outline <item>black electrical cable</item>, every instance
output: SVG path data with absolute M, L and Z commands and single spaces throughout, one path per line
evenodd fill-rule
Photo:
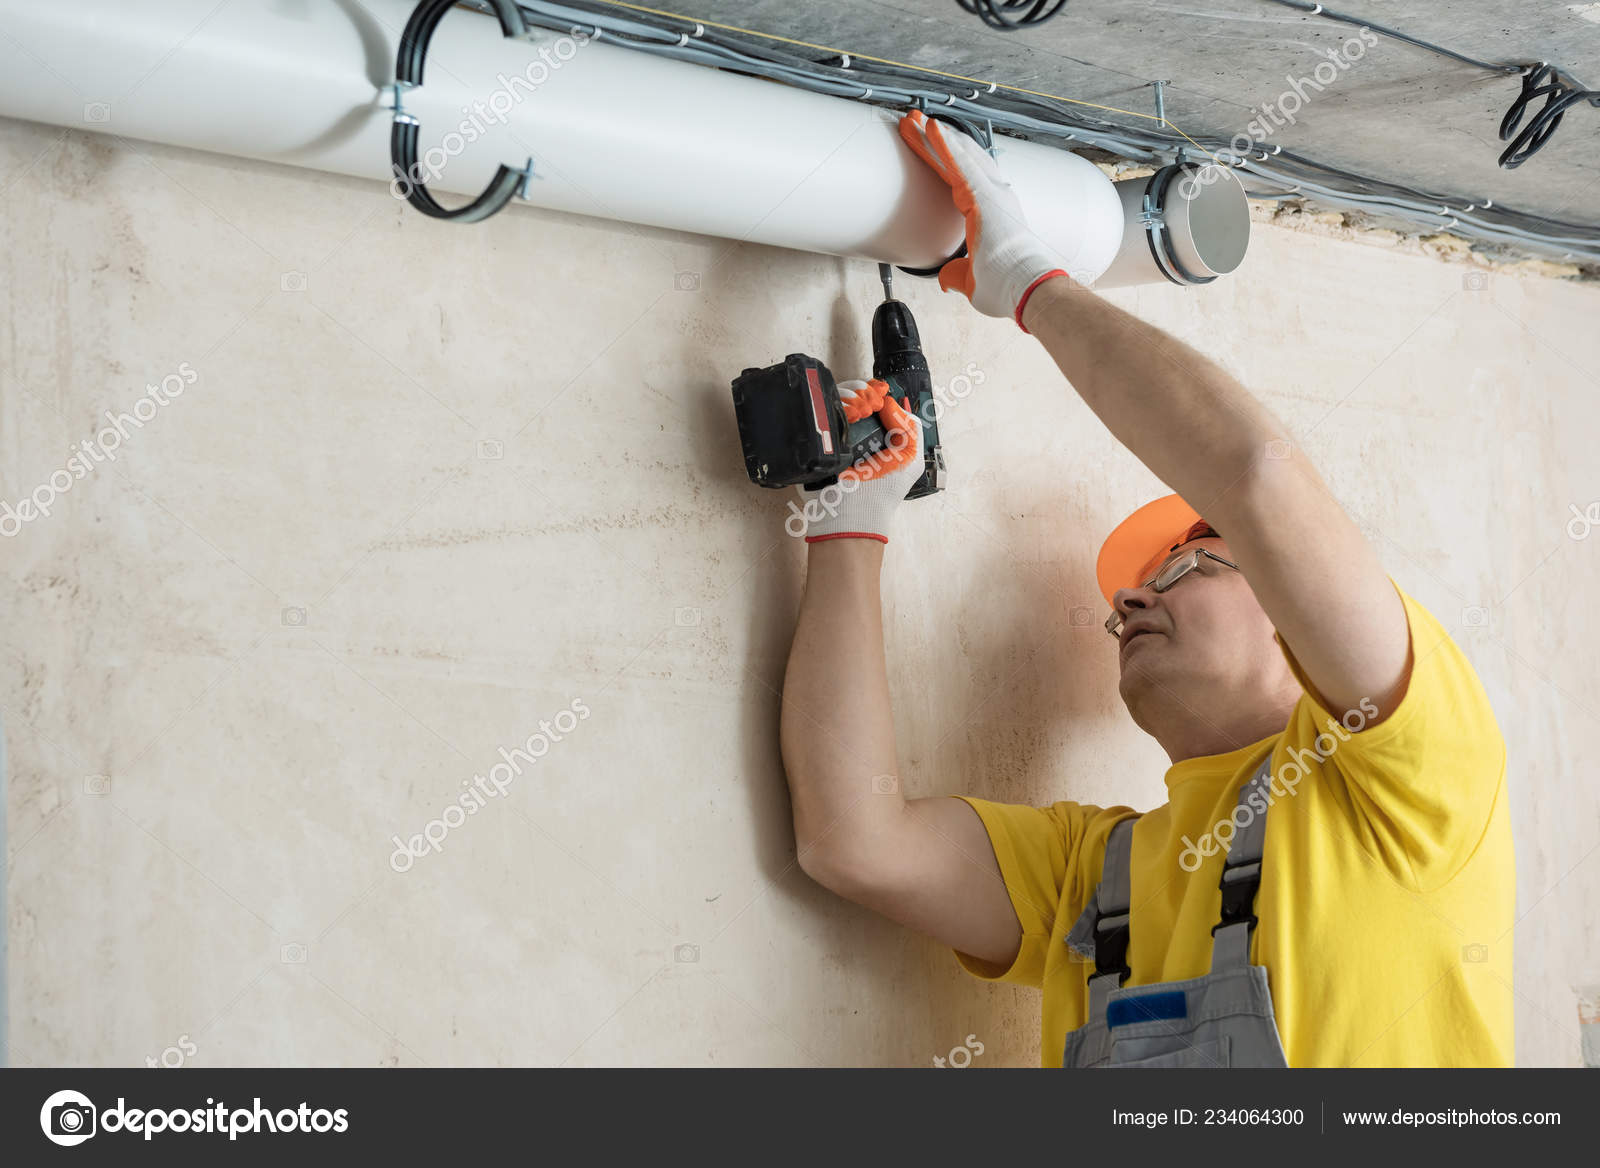
M 405 90 L 422 84 L 427 49 L 433 33 L 456 0 L 422 0 L 413 11 L 401 35 L 395 67 L 395 103 L 391 136 L 391 165 L 395 182 L 400 184 L 409 203 L 431 217 L 469 223 L 486 219 L 504 208 L 525 181 L 528 173 L 500 165 L 485 191 L 467 205 L 449 210 L 437 202 L 427 190 L 417 152 L 419 129 L 417 119 L 403 110 L 400 97 Z M 488 0 L 506 38 L 522 38 L 528 29 L 520 10 L 512 0 Z
M 961 8 L 980 17 L 987 26 L 1003 31 L 1012 31 L 1025 27 L 1035 27 L 1056 16 L 1065 4 L 1065 0 L 956 0 Z M 1028 10 L 1019 16 L 1013 17 L 1006 14 L 1022 9 Z
M 1508 110 L 1502 121 L 1499 131 L 1499 140 L 1506 141 L 1517 135 L 1499 158 L 1499 165 L 1506 169 L 1513 169 L 1521 165 L 1541 149 L 1560 124 L 1568 108 L 1586 101 L 1600 108 L 1600 91 L 1583 89 L 1566 80 L 1554 66 L 1543 64 L 1524 75 L 1522 93 Z M 1546 96 L 1546 104 L 1536 112 L 1525 128 L 1517 134 L 1518 125 L 1531 102 L 1539 96 Z
M 1515 169 L 1543 148 L 1560 124 L 1567 109 L 1585 101 L 1600 108 L 1600 90 L 1590 90 L 1552 65 L 1542 62 L 1537 65 L 1486 62 L 1457 52 L 1398 30 L 1301 0 L 1270 0 L 1275 3 L 1332 20 L 1358 26 L 1475 67 L 1499 73 L 1522 74 L 1522 91 L 1504 116 L 1499 131 L 1500 141 L 1510 141 L 1514 133 L 1518 135 L 1499 157 L 1498 164 L 1502 169 Z M 1519 135 L 1517 128 L 1532 101 L 1541 96 L 1546 97 L 1546 102 Z
M 1524 70 L 1524 66 L 1500 63 L 1491 63 L 1470 57 L 1395 29 L 1361 18 L 1326 8 L 1319 3 L 1311 3 L 1304 0 L 1271 0 L 1271 2 L 1290 7 L 1310 15 L 1318 15 L 1331 20 L 1369 29 L 1374 32 L 1399 40 L 1472 66 L 1498 72 L 1519 73 Z
M 1600 232 L 1590 226 L 1543 217 L 1493 203 L 1427 191 L 1347 171 L 1277 147 L 1252 149 L 1240 157 L 1229 143 L 1208 136 L 1194 137 L 1107 120 L 1082 104 L 879 59 L 857 57 L 827 48 L 809 57 L 758 33 L 705 24 L 670 13 L 646 13 L 631 7 L 622 12 L 607 0 L 522 0 L 523 15 L 529 23 L 556 30 L 603 27 L 607 42 L 896 110 L 914 108 L 958 122 L 982 143 L 998 128 L 1010 136 L 1097 148 L 1160 168 L 1177 152 L 1206 153 L 1226 165 L 1228 159 L 1256 197 L 1344 198 L 1357 210 L 1424 222 L 1429 229 L 1454 228 L 1471 239 L 1586 253 L 1600 247 Z

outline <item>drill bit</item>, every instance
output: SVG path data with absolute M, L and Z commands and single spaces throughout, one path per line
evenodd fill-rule
M 892 277 L 892 266 L 887 263 L 880 263 L 878 266 L 880 279 L 883 286 L 886 300 L 893 300 Z

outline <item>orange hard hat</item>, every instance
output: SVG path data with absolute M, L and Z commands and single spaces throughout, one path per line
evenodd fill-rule
M 1115 592 L 1123 587 L 1137 587 L 1145 582 L 1141 574 L 1155 565 L 1151 562 L 1187 541 L 1192 530 L 1206 522 L 1180 495 L 1170 494 L 1145 504 L 1122 521 L 1104 541 L 1098 555 L 1096 569 L 1098 584 L 1107 603 L 1112 605 Z

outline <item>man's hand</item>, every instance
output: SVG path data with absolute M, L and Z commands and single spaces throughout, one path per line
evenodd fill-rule
M 956 207 L 965 216 L 967 256 L 946 262 L 939 272 L 940 287 L 946 291 L 959 290 L 985 315 L 1012 318 L 1026 331 L 1021 312 L 1034 288 L 1048 277 L 1067 275 L 1060 255 L 1029 228 L 1016 195 L 992 159 L 974 140 L 962 133 L 945 134 L 942 127 L 915 110 L 902 118 L 898 130 L 911 149 L 950 186 Z
M 806 543 L 845 538 L 865 538 L 887 543 L 894 512 L 923 472 L 922 433 L 920 422 L 890 395 L 888 383 L 875 379 L 869 382 L 857 380 L 837 384 L 848 422 L 853 423 L 875 412 L 886 430 L 887 448 L 859 461 L 840 474 L 838 484 L 815 491 L 798 488 L 803 499 L 802 514 L 807 518 Z

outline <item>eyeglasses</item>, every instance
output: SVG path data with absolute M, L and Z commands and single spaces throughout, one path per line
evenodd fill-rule
M 1186 575 L 1197 568 L 1202 557 L 1206 557 L 1238 571 L 1237 565 L 1205 548 L 1195 548 L 1166 562 L 1151 579 L 1142 586 L 1163 594 Z M 1124 620 L 1120 612 L 1115 609 L 1105 623 L 1105 627 L 1112 636 L 1119 637 Z

